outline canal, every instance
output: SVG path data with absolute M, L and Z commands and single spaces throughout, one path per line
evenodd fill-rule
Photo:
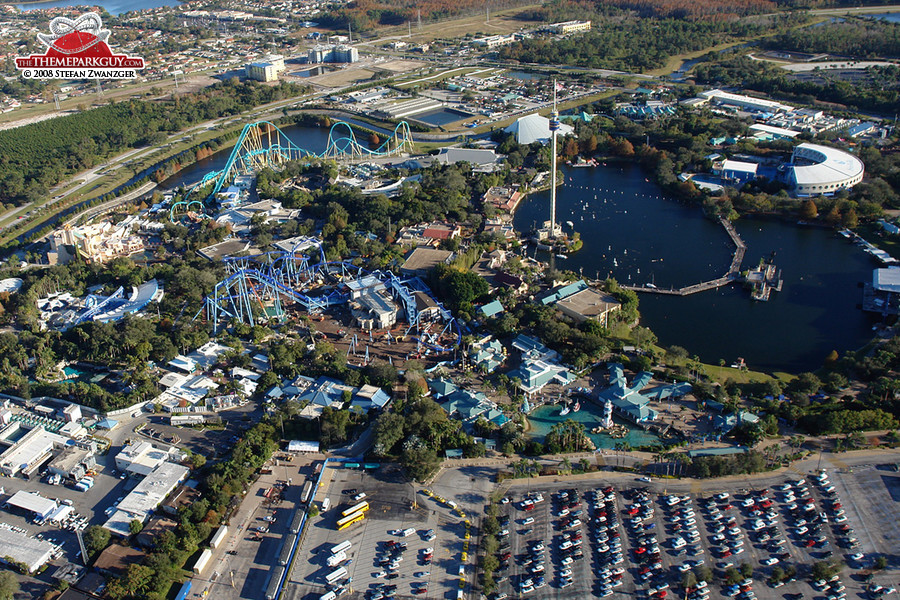
M 743 218 L 734 225 L 748 246 L 744 269 L 775 252 L 775 261 L 784 273 L 784 288 L 767 302 L 753 302 L 747 291 L 736 285 L 683 297 L 640 294 L 641 322 L 655 332 L 662 346 L 679 345 L 708 363 L 731 362 L 742 356 L 753 370 L 798 372 L 816 369 L 833 349 L 841 353 L 861 347 L 871 336 L 872 319 L 856 307 L 861 301 L 860 281 L 869 280 L 876 265 L 868 256 L 829 230 L 801 226 L 777 220 Z M 722 227 L 702 215 L 699 208 L 679 203 L 646 179 L 639 167 L 630 163 L 611 163 L 594 168 L 563 168 L 565 184 L 558 189 L 558 221 L 571 221 L 584 241 L 583 249 L 566 260 L 557 260 L 557 267 L 580 273 L 587 278 L 614 276 L 619 282 L 635 285 L 652 283 L 660 287 L 680 287 L 719 277 L 727 270 L 734 247 Z M 513 222 L 518 230 L 526 231 L 549 216 L 549 195 L 548 191 L 531 195 L 519 208 Z

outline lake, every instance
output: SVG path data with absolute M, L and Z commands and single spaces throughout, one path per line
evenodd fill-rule
M 118 15 L 122 13 L 166 6 L 177 6 L 181 3 L 176 0 L 97 0 L 90 2 L 83 0 L 52 0 L 52 1 L 21 4 L 15 5 L 21 10 L 33 10 L 66 7 L 83 7 L 81 8 L 100 6 L 113 15 Z
M 829 230 L 773 220 L 742 218 L 734 225 L 748 246 L 743 268 L 752 267 L 775 252 L 775 263 L 783 270 L 784 287 L 767 302 L 754 302 L 744 288 L 734 285 L 683 297 L 639 294 L 642 323 L 653 330 L 662 346 L 681 345 L 708 363 L 731 362 L 743 356 L 752 370 L 801 372 L 818 368 L 832 349 L 841 353 L 859 348 L 871 338 L 873 319 L 856 307 L 861 301 L 860 281 L 870 280 L 875 265 L 871 258 Z M 585 243 L 582 249 L 566 260 L 556 260 L 558 268 L 573 270 L 589 278 L 612 276 L 624 284 L 680 287 L 719 277 L 728 269 L 734 246 L 721 226 L 703 216 L 699 208 L 679 203 L 646 179 L 640 167 L 626 162 L 593 168 L 563 167 L 565 184 L 557 190 L 558 222 L 572 221 Z M 525 232 L 548 217 L 549 191 L 534 194 L 521 204 L 513 221 L 517 229 Z

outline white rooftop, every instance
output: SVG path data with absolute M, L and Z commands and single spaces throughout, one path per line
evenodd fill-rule
M 873 271 L 873 286 L 876 290 L 893 293 L 900 293 L 900 268 L 880 268 Z
M 795 180 L 798 185 L 804 185 L 834 182 L 858 176 L 864 172 L 864 163 L 856 156 L 835 148 L 814 144 L 804 143 L 797 146 L 794 151 L 795 158 L 799 157 L 815 161 L 814 165 L 792 166 Z
M 548 143 L 550 139 L 549 119 L 537 113 L 518 118 L 515 122 L 508 126 L 504 131 L 508 133 L 512 133 L 516 135 L 516 139 L 519 144 L 527 145 L 537 141 L 544 143 Z M 564 136 L 574 132 L 574 127 L 562 123 L 557 133 L 558 136 Z
M 51 514 L 58 507 L 57 503 L 36 493 L 20 490 L 7 500 L 6 504 L 18 508 L 43 516 Z
M 157 508 L 177 485 L 186 478 L 189 472 L 188 468 L 174 463 L 163 462 L 142 480 L 138 484 L 118 505 L 118 509 L 107 522 L 104 527 L 116 533 L 121 533 L 121 522 L 125 523 L 125 535 L 128 535 L 128 524 L 132 520 L 146 521 L 151 512 Z
M 19 278 L 9 278 L 0 280 L 0 293 L 6 292 L 12 294 L 13 294 L 19 291 L 23 285 L 23 280 Z
M 756 173 L 759 165 L 756 163 L 726 159 L 723 163 L 723 170 L 737 171 L 740 172 Z
M 6 527 L 0 527 L 0 545 L 3 549 L 3 555 L 27 566 L 28 570 L 33 573 L 50 560 L 54 547 L 48 542 L 10 530 Z

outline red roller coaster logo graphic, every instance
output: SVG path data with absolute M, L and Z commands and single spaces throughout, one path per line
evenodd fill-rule
M 144 58 L 112 53 L 107 41 L 111 31 L 102 28 L 101 17 L 95 13 L 86 13 L 74 20 L 64 17 L 56 17 L 49 24 L 50 34 L 39 33 L 36 38 L 48 48 L 45 53 L 16 58 L 16 65 L 25 78 L 40 79 L 63 78 L 76 79 L 80 78 L 99 79 L 130 79 L 137 76 L 137 70 L 144 68 Z

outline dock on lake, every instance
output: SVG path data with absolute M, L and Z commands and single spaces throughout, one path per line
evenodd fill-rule
M 735 248 L 730 267 L 722 277 L 679 288 L 673 288 L 665 289 L 654 286 L 620 286 L 637 292 L 652 293 L 665 295 L 684 296 L 721 287 L 740 280 L 740 268 L 747 250 L 747 246 L 734 228 L 732 223 L 726 218 L 720 217 L 719 222 L 725 229 L 734 244 Z

